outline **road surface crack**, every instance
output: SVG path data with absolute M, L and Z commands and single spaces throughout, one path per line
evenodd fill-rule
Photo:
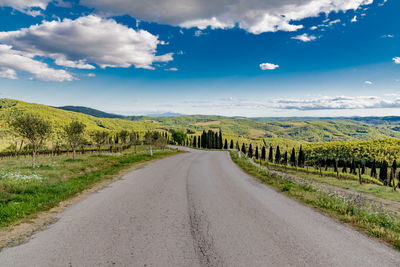
M 199 259 L 201 266 L 224 266 L 223 261 L 217 253 L 214 244 L 214 239 L 210 231 L 210 223 L 207 218 L 206 214 L 196 205 L 193 195 L 188 185 L 189 181 L 187 179 L 187 194 L 188 206 L 190 225 L 190 229 L 192 237 L 193 237 L 194 247 Z

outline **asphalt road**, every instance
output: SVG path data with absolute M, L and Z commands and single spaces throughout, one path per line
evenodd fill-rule
M 151 163 L 145 167 L 125 175 L 123 179 L 71 206 L 59 215 L 60 220 L 44 231 L 38 233 L 27 243 L 16 247 L 5 249 L 0 253 L 0 266 L 206 266 L 400 266 L 400 253 L 338 223 L 325 216 L 290 199 L 259 183 L 244 173 L 231 161 L 228 153 L 196 151 L 191 153 L 182 154 Z

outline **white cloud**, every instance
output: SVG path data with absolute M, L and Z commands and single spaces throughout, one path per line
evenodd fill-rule
M 277 99 L 273 101 L 273 106 L 278 109 L 295 110 L 328 110 L 351 109 L 366 109 L 389 108 L 400 108 L 400 95 L 394 96 L 383 96 L 385 97 L 371 96 L 327 96 L 317 97 L 309 99 Z
M 357 20 L 357 16 L 354 16 L 351 20 L 352 23 L 359 21 Z
M 367 81 L 369 80 L 365 81 L 365 84 L 369 85 L 373 85 L 373 82 L 371 81 Z
M 374 0 L 260 0 L 223 0 L 219 1 L 211 0 L 189 0 L 185 1 L 179 0 L 120 0 L 116 1 L 102 0 L 81 0 L 80 3 L 87 6 L 92 7 L 103 13 L 114 15 L 123 14 L 129 14 L 138 19 L 148 21 L 155 22 L 188 28 L 195 27 L 202 29 L 209 27 L 214 28 L 231 28 L 237 25 L 241 28 L 251 33 L 258 34 L 265 32 L 286 31 L 295 31 L 304 27 L 299 25 L 294 22 L 305 18 L 316 17 L 322 14 L 328 14 L 332 12 L 338 12 L 358 9 L 363 6 L 372 4 Z
M 26 54 L 20 51 L 14 50 L 11 46 L 5 45 L 0 45 L 0 67 L 2 70 L 2 77 L 5 78 L 16 79 L 17 77 L 16 71 L 20 71 L 27 72 L 34 75 L 31 78 L 46 81 L 55 81 L 59 82 L 66 81 L 71 81 L 75 79 L 71 74 L 64 70 L 60 70 L 51 68 L 46 64 L 42 62 L 35 60 L 32 55 Z
M 174 67 L 170 68 L 164 70 L 166 71 L 174 71 L 172 72 L 178 71 L 178 68 Z
M 385 34 L 387 35 L 383 35 L 380 37 L 385 38 L 392 38 L 396 37 L 392 34 Z
M 46 57 L 54 59 L 55 64 L 66 67 L 84 69 L 94 69 L 93 63 L 102 68 L 111 67 L 120 67 L 127 68 L 133 65 L 137 68 L 154 69 L 152 65 L 155 62 L 168 62 L 173 60 L 172 53 L 161 55 L 156 55 L 158 45 L 164 43 L 155 36 L 146 31 L 142 30 L 137 31 L 120 24 L 112 19 L 104 19 L 97 16 L 90 15 L 90 16 L 81 17 L 75 20 L 65 19 L 62 21 L 44 21 L 41 25 L 36 25 L 16 31 L 6 32 L 0 32 L 0 42 L 11 45 L 16 49 L 23 52 L 42 57 Z
M 201 30 L 203 30 L 209 27 L 212 29 L 220 29 L 231 28 L 235 25 L 227 23 L 225 23 L 220 21 L 215 17 L 210 18 L 212 19 L 200 19 L 187 21 L 183 23 L 180 24 L 181 27 L 186 28 L 191 28 L 196 27 Z
M 47 8 L 48 3 L 52 1 L 53 0 L 0 0 L 0 7 L 10 7 L 14 9 L 18 10 L 32 16 L 42 15 L 40 10 L 34 10 L 34 8 L 38 8 L 44 10 Z
M 279 65 L 274 64 L 270 63 L 263 63 L 259 65 L 262 71 L 263 70 L 273 70 L 279 68 Z
M 14 80 L 18 78 L 17 75 L 16 71 L 14 69 L 6 68 L 0 68 L 0 78 L 14 79 Z
M 303 42 L 308 42 L 313 41 L 317 39 L 317 37 L 313 35 L 308 35 L 307 33 L 303 33 L 305 34 L 295 36 L 290 39 L 294 39 L 299 40 Z
M 199 30 L 195 31 L 194 35 L 197 37 L 199 37 L 205 33 L 202 32 L 204 31 Z
M 336 20 L 331 21 L 327 24 L 330 26 L 334 25 L 335 24 L 339 23 L 342 21 L 340 19 L 336 19 Z
M 391 60 L 393 60 L 395 64 L 400 64 L 400 57 L 395 57 Z

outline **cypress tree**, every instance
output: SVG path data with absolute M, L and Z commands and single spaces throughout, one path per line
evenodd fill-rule
M 241 150 L 243 154 L 246 154 L 246 147 L 244 142 L 242 145 L 242 149 Z
M 220 148 L 219 137 L 217 132 L 214 133 L 213 147 L 214 149 L 218 149 Z
M 273 150 L 272 146 L 270 146 L 269 153 L 269 158 L 268 156 L 269 162 L 273 162 Z
M 228 143 L 226 138 L 225 140 L 224 149 L 228 149 Z
M 289 152 L 285 151 L 283 160 L 283 164 L 287 165 L 288 161 L 288 153 Z
M 197 139 L 198 139 L 197 142 L 198 148 L 201 148 L 201 136 L 198 136 Z
M 258 146 L 256 146 L 255 151 L 255 157 L 257 161 L 259 158 L 259 153 L 258 149 L 259 151 Z
M 223 141 L 222 132 L 220 128 L 219 135 L 219 149 L 222 149 L 223 147 Z M 224 149 L 227 149 L 227 140 L 225 139 L 226 148 Z
M 379 178 L 381 182 L 385 185 L 387 185 L 387 173 L 388 163 L 385 161 L 383 161 L 381 165 L 380 171 L 379 174 Z
M 302 146 L 300 146 L 298 158 L 298 165 L 302 167 L 305 165 L 305 156 L 304 152 L 302 148 Z
M 281 159 L 281 157 L 279 145 L 278 145 L 276 150 L 275 161 L 278 165 L 279 164 Z
M 376 164 L 376 160 L 374 159 L 372 164 L 371 173 L 371 177 L 372 177 L 376 178 L 377 176 Z
M 347 173 L 347 162 L 345 161 L 344 160 L 343 165 L 342 173 Z
M 395 159 L 392 164 L 390 176 L 389 181 L 389 186 L 392 186 L 392 179 L 393 181 L 393 188 L 394 186 L 396 173 L 397 167 L 397 163 Z
M 264 160 L 265 162 L 266 156 L 266 149 L 264 145 L 261 150 L 261 160 Z
M 204 129 L 201 137 L 201 146 L 202 148 L 206 148 L 207 144 L 208 143 L 206 139 L 207 139 L 207 136 L 205 131 Z
M 210 130 L 209 129 L 207 136 L 207 148 L 212 149 L 214 146 L 214 137 L 215 137 L 213 132 Z
M 295 148 L 293 147 L 291 155 L 290 162 L 292 166 L 296 166 L 296 157 Z
M 236 144 L 236 148 L 239 152 L 240 151 L 239 142 L 237 140 Z
M 198 137 L 194 136 L 193 141 L 193 147 L 196 148 L 197 146 L 197 138 Z
M 248 157 L 251 158 L 253 157 L 253 151 L 252 144 L 249 145 L 248 153 Z
M 234 147 L 233 140 L 231 138 L 230 145 L 230 149 L 233 149 Z
M 351 164 L 351 172 L 350 170 L 351 174 L 356 175 L 356 165 L 354 157 Z

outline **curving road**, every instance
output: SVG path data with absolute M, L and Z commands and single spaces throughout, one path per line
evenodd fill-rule
M 5 249 L 0 254 L 0 266 L 205 266 L 400 266 L 400 253 L 342 225 L 288 198 L 261 184 L 241 171 L 231 160 L 227 152 L 217 152 L 194 151 L 151 163 L 145 167 L 125 175 L 123 179 L 71 206 L 59 215 L 60 220 L 44 231 L 35 234 L 29 242 L 21 246 Z

